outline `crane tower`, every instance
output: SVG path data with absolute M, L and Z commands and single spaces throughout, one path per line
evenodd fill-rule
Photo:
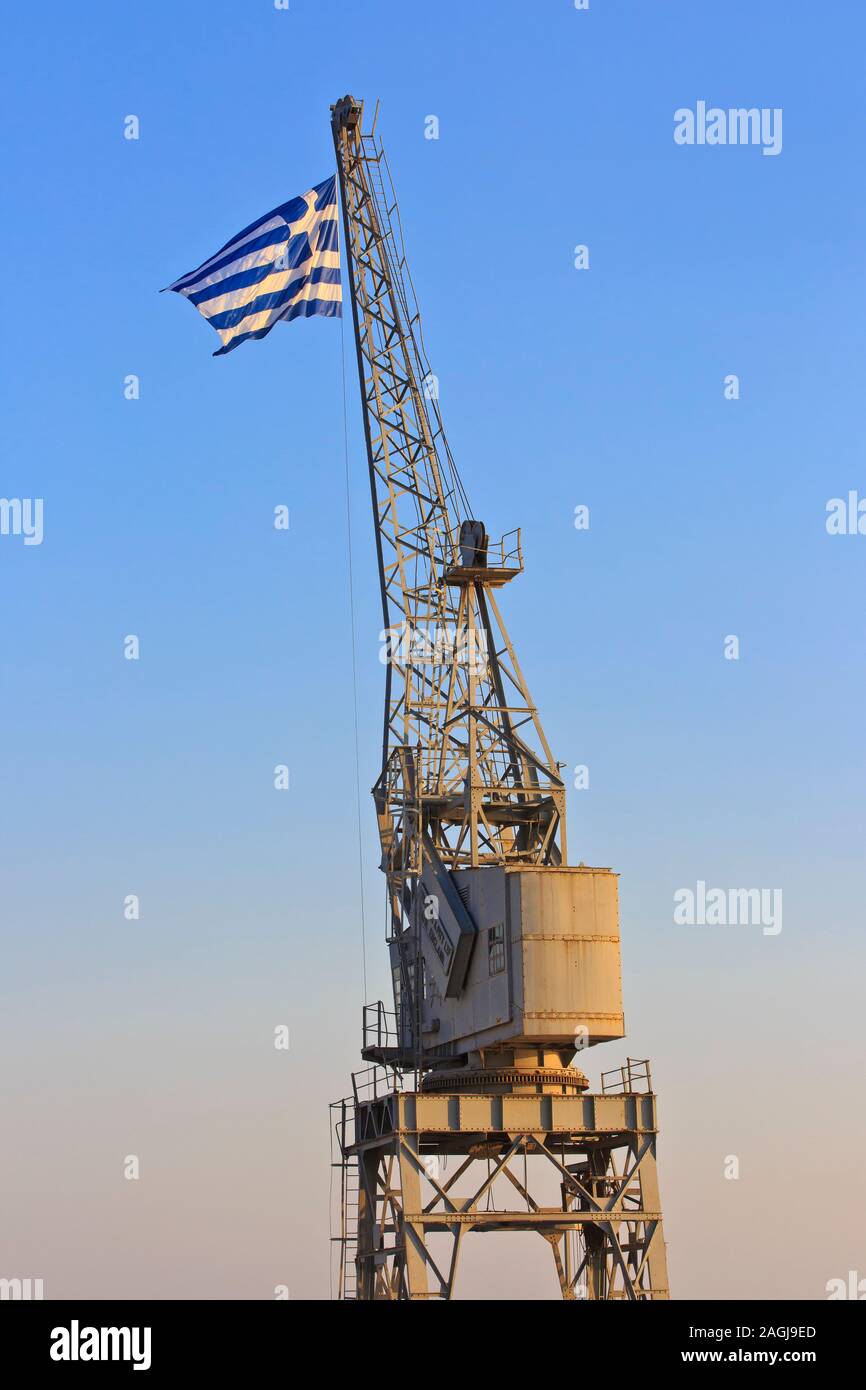
M 656 1105 L 648 1062 L 631 1062 L 604 1075 L 596 1094 L 575 1061 L 588 1047 L 623 1037 L 617 876 L 611 870 L 567 863 L 565 788 L 500 611 L 499 592 L 524 569 L 519 530 L 493 540 L 469 504 L 441 424 L 437 384 L 427 361 L 390 173 L 374 128 L 364 132 L 362 103 L 347 95 L 331 108 L 384 624 L 388 638 L 381 770 L 373 789 L 387 892 L 393 1006 L 364 1003 L 362 1056 L 369 1067 L 353 1076 L 353 1095 L 331 1107 L 341 1187 L 339 1222 L 339 1298 L 360 1300 L 451 1299 L 464 1237 L 485 1232 L 537 1232 L 549 1243 L 563 1299 L 667 1299 L 667 1269 L 656 1165 Z

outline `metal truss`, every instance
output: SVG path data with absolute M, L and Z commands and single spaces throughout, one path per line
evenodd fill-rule
M 565 791 L 492 591 L 523 569 L 519 532 L 493 546 L 485 536 L 478 559 L 469 565 L 461 548 L 461 524 L 474 520 L 445 437 L 403 246 L 397 207 L 384 154 L 373 133 L 362 132 L 362 105 L 347 97 L 331 109 L 344 219 L 345 258 L 349 276 L 387 651 L 382 775 L 375 790 L 386 872 L 405 861 L 402 807 L 407 798 L 418 805 L 423 826 L 445 867 L 456 868 L 494 862 L 559 863 L 564 860 Z M 405 782 L 406 763 L 392 756 L 409 750 L 414 758 L 413 785 Z
M 534 1231 L 549 1243 L 563 1300 L 642 1301 L 668 1299 L 667 1267 L 656 1166 L 655 1098 L 653 1094 L 447 1096 L 395 1091 L 380 1096 L 339 1103 L 333 1108 L 345 1191 L 356 1205 L 342 1203 L 340 1298 L 367 1301 L 450 1300 L 454 1293 L 463 1239 L 468 1232 Z M 552 1179 L 559 1186 L 559 1205 L 545 1205 Z M 448 1236 L 434 1254 L 430 1237 Z M 501 1189 L 512 1194 L 510 1205 L 501 1206 Z M 457 1160 L 446 1177 L 441 1164 Z

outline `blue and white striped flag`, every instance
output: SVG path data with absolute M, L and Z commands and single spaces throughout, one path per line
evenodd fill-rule
M 264 337 L 277 322 L 314 315 L 342 316 L 342 295 L 339 262 L 336 179 L 332 177 L 252 223 L 194 271 L 183 276 L 167 288 L 186 297 L 218 332 L 223 345 L 213 355 L 226 354 L 245 340 Z

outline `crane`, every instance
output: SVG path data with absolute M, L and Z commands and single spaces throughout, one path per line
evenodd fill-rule
M 589 1046 L 623 1037 L 617 877 L 611 870 L 567 865 L 565 786 L 504 622 L 497 593 L 524 571 L 520 530 L 493 540 L 470 503 L 446 438 L 405 250 L 395 192 L 375 123 L 365 132 L 363 103 L 346 95 L 331 110 L 386 649 L 381 770 L 372 789 L 389 904 L 387 933 L 395 1007 L 364 1003 L 362 1057 L 372 1066 L 353 1080 L 353 1097 L 334 1105 L 342 1183 L 339 1241 L 341 1297 L 362 1299 L 451 1298 L 463 1236 L 470 1230 L 532 1229 L 550 1241 L 563 1298 L 667 1298 L 667 1275 L 655 1165 L 656 1120 L 648 1063 L 627 1062 L 595 1097 L 574 1058 Z M 553 1166 L 560 1191 L 557 1208 L 544 1210 L 528 1188 L 528 1156 Z M 459 1176 L 480 1162 L 493 1174 L 459 1199 L 438 1165 L 457 1155 Z M 518 1188 L 526 1204 L 522 1213 L 492 1213 L 483 1200 L 500 1176 Z M 440 1235 L 451 1241 L 444 1266 L 431 1249 Z

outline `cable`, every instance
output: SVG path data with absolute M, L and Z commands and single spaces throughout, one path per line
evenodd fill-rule
M 361 811 L 357 674 L 356 632 L 354 592 L 349 459 L 347 411 L 347 399 L 344 320 L 341 314 L 340 320 L 341 338 L 340 342 L 341 350 L 342 392 L 344 435 L 344 462 L 345 472 L 349 599 L 351 628 L 352 676 L 356 783 L 360 915 L 363 988 L 365 1006 L 367 1002 L 366 928 L 364 900 L 362 820 Z

